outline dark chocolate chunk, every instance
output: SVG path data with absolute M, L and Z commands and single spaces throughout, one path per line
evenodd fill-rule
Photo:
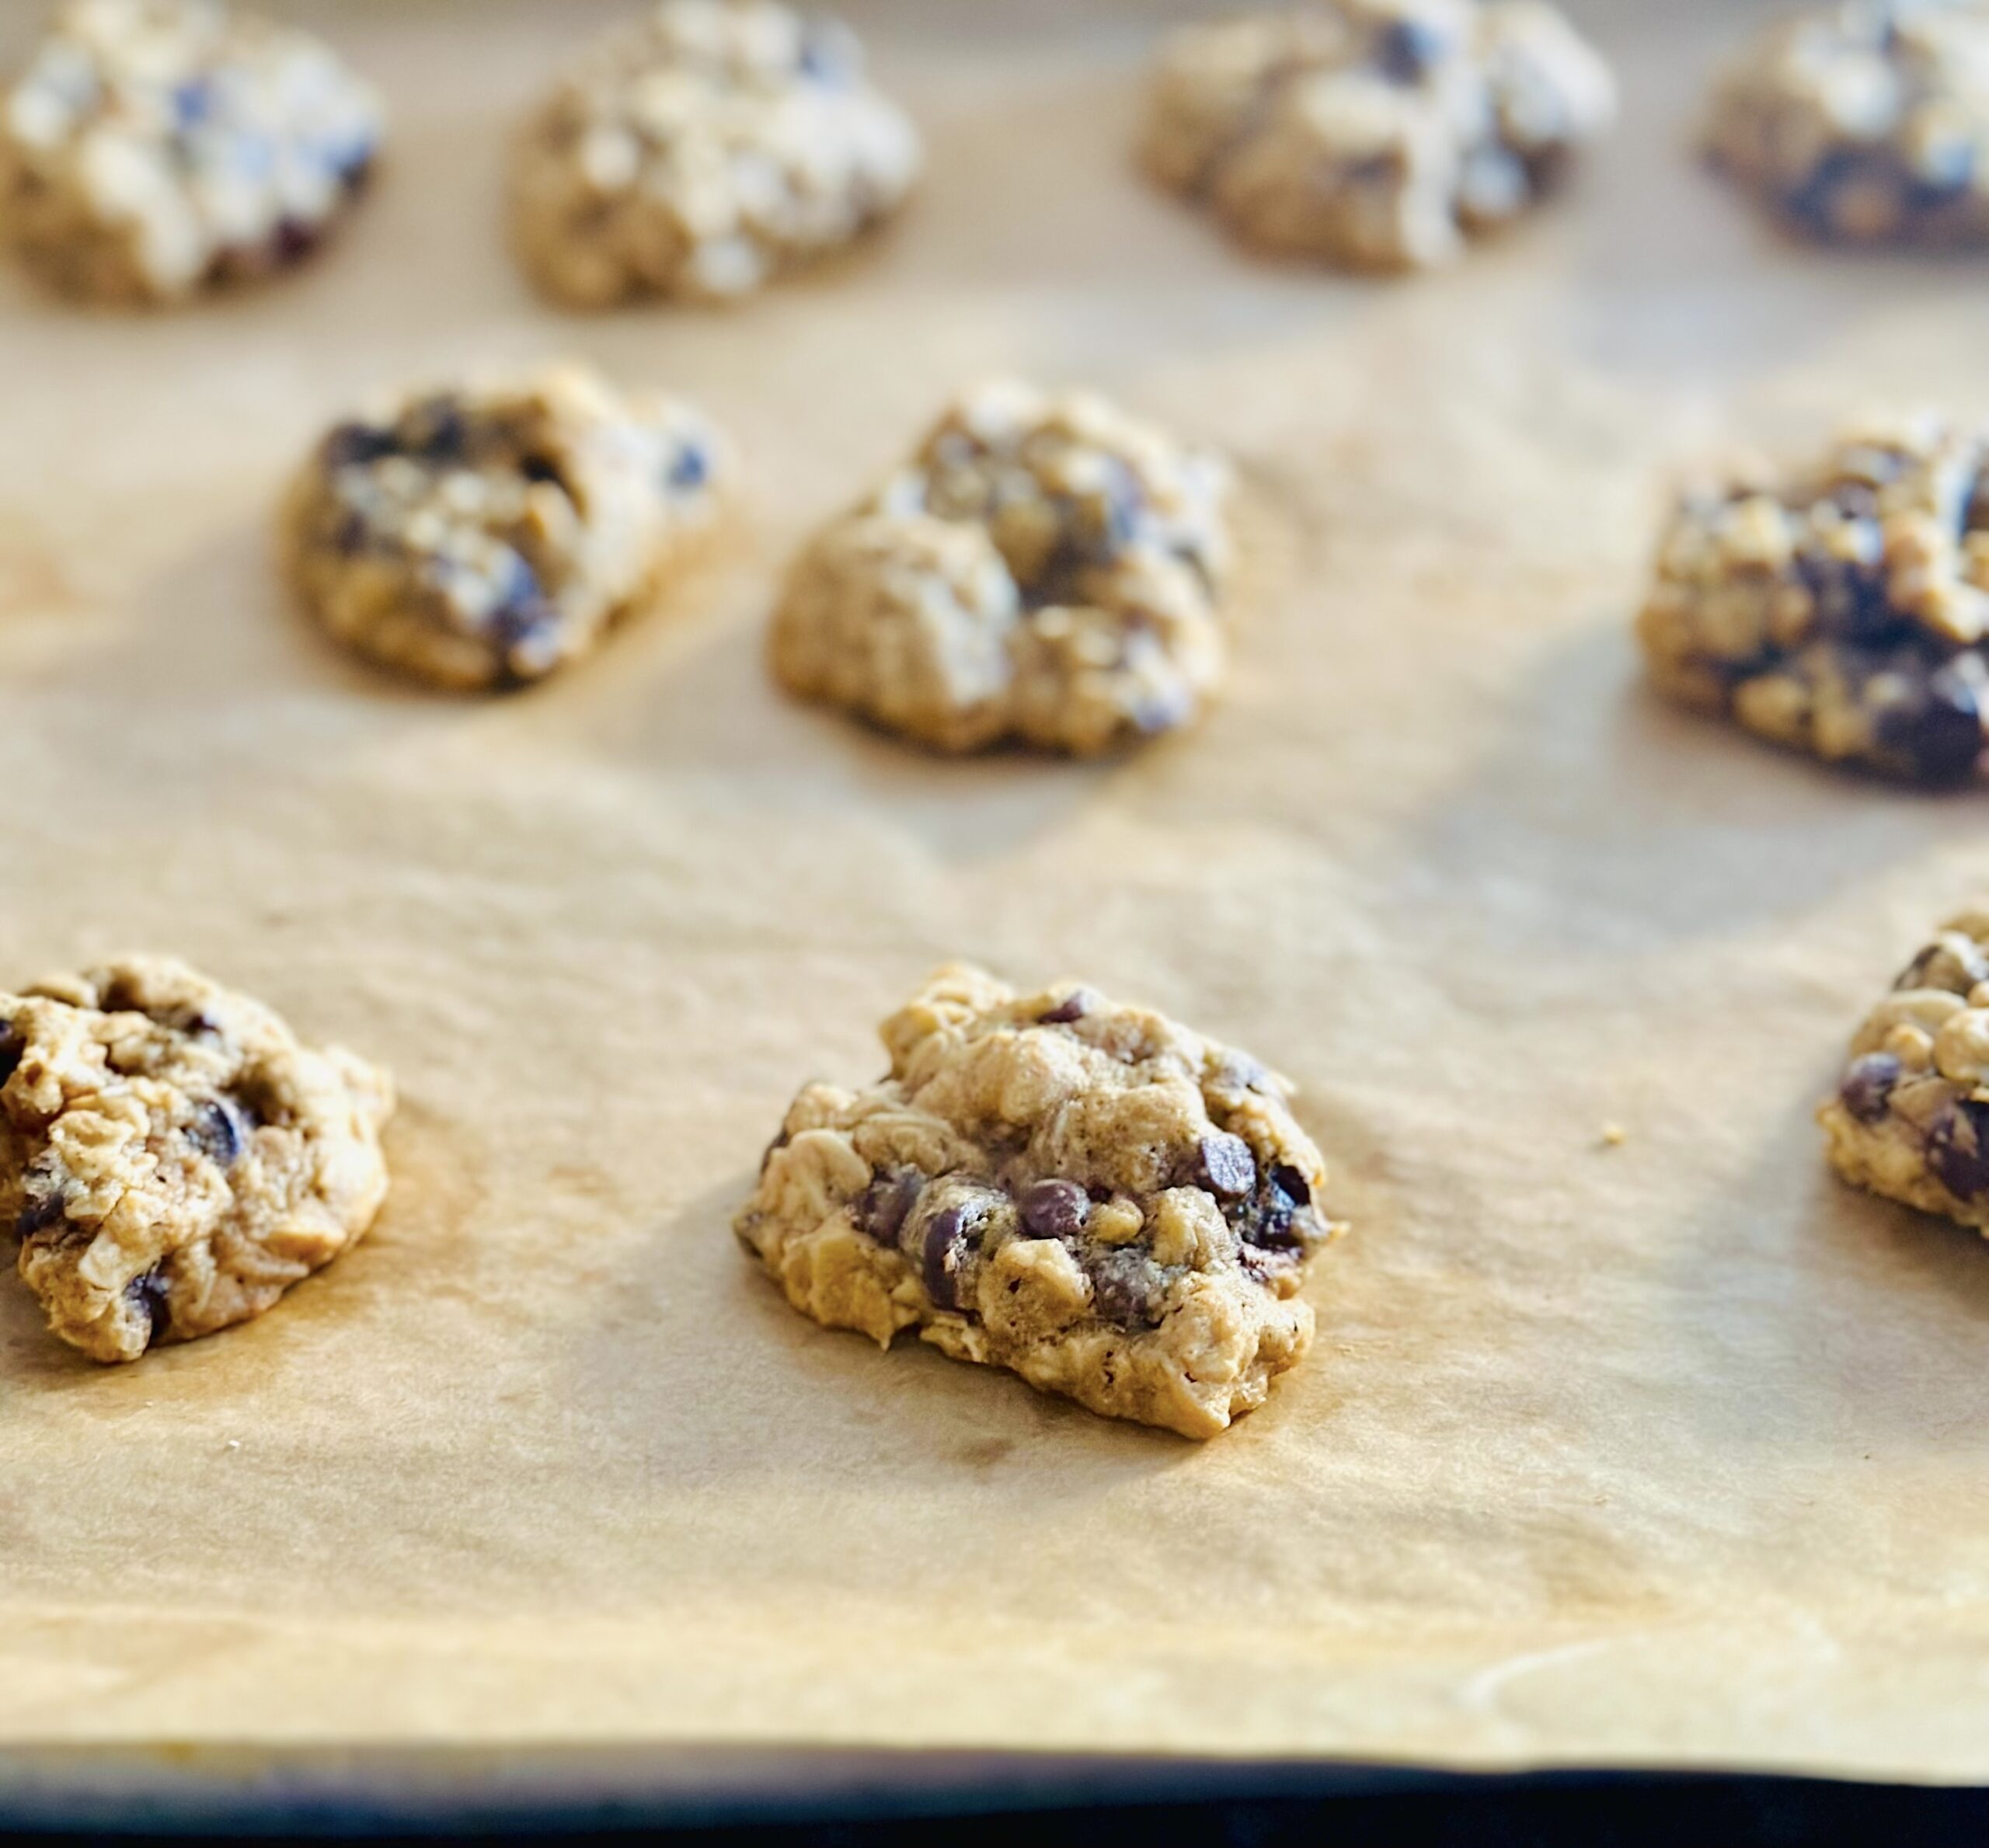
M 1159 1303 L 1165 1289 L 1165 1273 L 1144 1252 L 1124 1249 L 1101 1255 L 1089 1267 L 1089 1274 L 1092 1289 L 1094 1312 L 1102 1319 L 1127 1331 L 1155 1327 L 1161 1319 Z
M 960 1276 L 969 1259 L 972 1241 L 979 1231 L 980 1220 L 970 1208 L 957 1205 L 943 1208 L 933 1215 L 925 1227 L 921 1276 L 927 1293 L 936 1307 L 947 1310 L 959 1308 L 958 1287 Z
M 156 1268 L 132 1281 L 125 1289 L 126 1299 L 146 1314 L 149 1325 L 147 1346 L 157 1340 L 165 1332 L 169 1317 L 169 1289 L 160 1269 Z
M 1241 1137 L 1217 1131 L 1202 1138 L 1197 1152 L 1197 1178 L 1210 1192 L 1227 1198 L 1237 1198 L 1250 1193 L 1258 1181 L 1256 1164 L 1249 1147 Z
M 1968 1202 L 1989 1190 L 1989 1106 L 1959 1098 L 1938 1119 L 1928 1134 L 1926 1151 L 1928 1168 L 1942 1184 L 1958 1199 Z
M 514 552 L 510 555 L 508 576 L 500 597 L 486 619 L 486 632 L 495 645 L 507 653 L 538 637 L 558 620 L 557 611 L 544 593 L 536 572 L 524 557 Z
M 1889 1053 L 1873 1053 L 1854 1060 L 1845 1070 L 1839 1085 L 1839 1095 L 1846 1109 L 1858 1121 L 1871 1125 L 1886 1117 L 1890 1095 L 1901 1074 L 1900 1060 Z
M 248 1129 L 237 1109 L 225 1099 L 212 1099 L 200 1105 L 184 1131 L 189 1140 L 219 1166 L 226 1169 L 239 1161 L 246 1144 Z
M 1039 1237 L 1071 1237 L 1082 1230 L 1089 1212 L 1089 1199 L 1084 1188 L 1067 1179 L 1047 1178 L 1034 1182 L 1021 1194 L 1019 1202 L 1020 1216 L 1028 1230 Z
M 901 1168 L 876 1174 L 853 1206 L 859 1228 L 880 1243 L 893 1245 L 924 1188 L 925 1177 L 914 1169 Z
M 66 1205 L 62 1189 L 47 1178 L 30 1177 L 28 1191 L 13 1229 L 17 1237 L 26 1239 L 61 1223 Z
M 522 458 L 519 465 L 520 473 L 528 481 L 536 483 L 549 483 L 565 488 L 564 479 L 557 465 L 549 458 L 533 453 Z
M 11 1020 L 0 1023 L 0 1085 L 4 1085 L 18 1068 L 25 1053 L 26 1043 L 25 1036 Z
M 1827 637 L 1862 647 L 1879 646 L 1899 640 L 1911 626 L 1891 605 L 1887 593 L 1880 536 L 1875 523 L 1860 520 L 1851 527 L 1859 545 L 1857 556 L 1848 558 L 1812 546 L 1799 553 L 1798 569 L 1814 601 L 1818 631 Z
M 1913 698 L 1879 712 L 1874 728 L 1881 747 L 1902 755 L 1915 778 L 1928 784 L 1950 784 L 1965 780 L 1975 774 L 1984 752 L 1984 708 L 1980 688 L 1958 660 L 1946 663 L 1928 674 Z
M 1280 1163 L 1273 1168 L 1272 1178 L 1273 1185 L 1298 1206 L 1309 1206 L 1311 1198 L 1311 1188 L 1304 1174 L 1294 1167 Z
M 310 221 L 287 214 L 278 221 L 273 238 L 273 248 L 278 262 L 287 264 L 298 262 L 314 251 L 320 242 L 322 234 L 319 227 Z
M 1090 1009 L 1095 998 L 1089 990 L 1078 987 L 1059 1002 L 1036 1017 L 1040 1024 L 1070 1024 L 1084 1017 Z
M 468 444 L 469 430 L 457 400 L 445 394 L 433 397 L 412 408 L 402 418 L 402 426 L 408 448 L 431 462 L 450 462 L 461 459 Z

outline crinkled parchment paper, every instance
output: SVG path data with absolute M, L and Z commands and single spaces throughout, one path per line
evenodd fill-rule
M 1749 8 L 1577 4 L 1625 77 L 1627 120 L 1559 208 L 1444 276 L 1381 285 L 1253 264 L 1128 169 L 1138 68 L 1161 7 L 887 1 L 851 9 L 931 134 L 930 183 L 879 249 L 740 309 L 560 319 L 528 295 L 497 235 L 501 138 L 561 44 L 607 11 L 576 0 L 415 1 L 312 13 L 385 82 L 396 112 L 392 166 L 346 242 L 303 276 L 194 312 L 134 318 L 71 311 L 0 283 L 0 970 L 15 980 L 127 945 L 176 951 L 399 1073 L 394 1195 L 373 1239 L 253 1327 L 104 1372 L 50 1342 L 19 1287 L 0 1289 L 0 1731 L 18 1767 L 74 1746 L 600 1748 L 697 1768 L 704 1747 L 1378 1758 L 1461 1766 L 1660 1763 L 1989 1777 L 1989 1247 L 1833 1183 L 1809 1116 L 1862 1010 L 1938 916 L 1989 882 L 1989 799 L 1920 796 L 1831 774 L 1659 705 L 1641 689 L 1627 631 L 1667 479 L 1736 438 L 1813 440 L 1841 409 L 1929 401 L 1984 412 L 1983 265 L 1809 253 L 1778 244 L 1682 151 L 1704 68 Z M 796 1317 L 739 1255 L 726 1222 L 795 1088 L 879 1069 L 873 1025 L 936 960 L 964 955 L 1030 983 L 1065 973 L 1158 1005 L 1287 1070 L 1357 1230 L 1314 1273 L 1318 1347 L 1263 1411 L 1206 1447 L 1099 1420 L 914 1346 L 886 1355 Z M 998 370 L 1094 384 L 1238 458 L 1249 548 L 1229 696 L 1200 731 L 1116 764 L 929 760 L 776 695 L 758 652 L 778 569 L 798 538 L 897 456 L 957 381 Z M 754 478 L 736 527 L 665 606 L 542 690 L 493 702 L 426 697 L 340 657 L 287 609 L 272 579 L 267 517 L 281 470 L 366 387 L 558 351 L 694 395 L 737 433 Z

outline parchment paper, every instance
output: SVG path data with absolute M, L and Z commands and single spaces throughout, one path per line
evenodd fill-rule
M 1458 1766 L 1662 1763 L 1989 1777 L 1989 1248 L 1836 1185 L 1809 1118 L 1858 1014 L 1938 917 L 1989 883 L 1989 806 L 1848 781 L 1661 707 L 1641 690 L 1627 631 L 1667 479 L 1736 437 L 1795 444 L 1867 403 L 1986 409 L 1980 265 L 1810 254 L 1778 245 L 1681 151 L 1705 65 L 1754 9 L 1576 2 L 1626 80 L 1628 118 L 1561 207 L 1444 276 L 1381 285 L 1253 264 L 1130 172 L 1125 151 L 1157 5 L 850 5 L 931 136 L 930 183 L 880 249 L 740 309 L 559 318 L 528 295 L 497 235 L 501 139 L 559 47 L 609 10 L 580 0 L 415 1 L 311 12 L 390 92 L 395 159 L 347 241 L 308 274 L 208 308 L 142 318 L 81 314 L 0 284 L 0 971 L 13 981 L 126 945 L 176 951 L 395 1069 L 395 1193 L 373 1238 L 253 1327 L 105 1372 L 51 1342 L 19 1286 L 0 1288 L 0 1738 L 14 1748 L 165 1745 L 689 1752 L 857 1747 L 1406 1759 Z M 726 1222 L 797 1084 L 879 1070 L 873 1025 L 936 960 L 965 955 L 1030 983 L 1066 973 L 1162 1007 L 1290 1072 L 1356 1231 L 1314 1274 L 1319 1343 L 1264 1410 L 1207 1447 L 1093 1418 L 995 1374 L 813 1328 L 741 1259 Z M 931 761 L 776 694 L 758 651 L 776 572 L 796 540 L 896 457 L 957 382 L 998 370 L 1093 384 L 1239 459 L 1249 550 L 1229 697 L 1199 732 L 1117 764 Z M 325 420 L 370 385 L 562 350 L 695 396 L 737 433 L 754 479 L 736 529 L 666 606 L 542 690 L 494 703 L 426 697 L 342 658 L 291 613 L 273 583 L 266 529 L 277 481 Z M 6 9 L 10 57 L 39 9 Z

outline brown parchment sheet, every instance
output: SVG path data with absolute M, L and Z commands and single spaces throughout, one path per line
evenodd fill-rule
M 1809 253 L 1770 238 L 1684 151 L 1706 64 L 1757 9 L 1573 0 L 1625 78 L 1626 118 L 1560 206 L 1444 275 L 1375 284 L 1252 263 L 1130 168 L 1139 71 L 1165 5 L 851 2 L 880 69 L 930 134 L 930 179 L 904 224 L 872 251 L 740 308 L 561 318 L 533 300 L 503 255 L 497 218 L 503 135 L 563 47 L 611 10 L 582 0 L 364 2 L 301 11 L 381 81 L 395 113 L 392 162 L 344 242 L 294 280 L 187 313 L 82 314 L 0 283 L 0 968 L 13 981 L 129 945 L 177 952 L 398 1073 L 393 1196 L 372 1238 L 254 1326 L 106 1372 L 55 1345 L 11 1279 L 0 1289 L 0 1742 L 12 1748 L 432 1746 L 695 1753 L 798 1748 L 1371 1758 L 1466 1766 L 1662 1763 L 1989 1777 L 1989 1248 L 1832 1182 L 1810 1117 L 1859 1014 L 1938 917 L 1989 884 L 1989 806 L 1837 777 L 1662 707 L 1641 688 L 1628 629 L 1667 480 L 1733 440 L 1813 441 L 1840 411 L 1923 402 L 1989 411 L 1981 263 Z M 966 955 L 1029 983 L 1067 973 L 1161 1007 L 1290 1073 L 1354 1231 L 1313 1273 L 1318 1343 L 1263 1410 L 1207 1446 L 1094 1418 L 997 1374 L 809 1325 L 741 1258 L 726 1222 L 796 1086 L 881 1069 L 873 1025 L 935 962 Z M 1228 695 L 1198 731 L 1121 762 L 933 761 L 778 695 L 759 652 L 778 571 L 798 538 L 895 458 L 957 383 L 999 371 L 1092 385 L 1238 458 L 1247 546 Z M 373 385 L 567 353 L 695 397 L 737 435 L 751 480 L 734 527 L 663 606 L 542 689 L 488 702 L 426 696 L 342 657 L 295 617 L 273 581 L 268 519 L 280 475 L 326 419 Z M 12 58 L 39 9 L 0 22 Z

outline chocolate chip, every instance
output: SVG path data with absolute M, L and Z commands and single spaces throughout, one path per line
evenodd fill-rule
M 1951 784 L 1971 778 L 1982 760 L 1985 743 L 1981 690 L 1957 660 L 1945 663 L 1928 676 L 1915 698 L 1883 710 L 1873 727 L 1880 745 L 1902 755 L 1915 778 L 1928 784 Z
M 326 468 L 335 469 L 350 465 L 364 465 L 399 452 L 401 445 L 395 432 L 353 421 L 336 425 L 325 437 L 320 448 L 320 460 Z
M 1812 234 L 1827 238 L 1837 235 L 1840 228 L 1840 204 L 1854 193 L 1864 193 L 1875 198 L 1885 193 L 1897 193 L 1900 183 L 1892 162 L 1886 158 L 1838 147 L 1823 156 L 1800 186 L 1784 197 L 1785 208 L 1790 215 Z
M 958 1288 L 960 1274 L 968 1260 L 971 1236 L 979 1223 L 967 1208 L 952 1205 L 935 1213 L 925 1228 L 921 1276 L 927 1293 L 937 1307 L 953 1310 L 959 1307 Z
M 1310 1189 L 1305 1185 L 1302 1175 L 1294 1176 L 1305 1192 L 1304 1199 L 1285 1186 L 1275 1172 L 1256 1187 L 1247 1199 L 1225 1206 L 1225 1217 L 1244 1244 L 1290 1262 L 1304 1253 L 1305 1239 L 1295 1224 L 1298 1215 L 1308 1208 Z
M 865 1233 L 881 1244 L 893 1244 L 923 1189 L 925 1177 L 914 1169 L 903 1168 L 876 1174 L 855 1204 L 856 1223 Z
M 1069 1024 L 1085 1017 L 1090 1009 L 1095 998 L 1088 990 L 1080 987 L 1074 990 L 1062 1000 L 1036 1017 L 1040 1024 Z
M 1852 1061 L 1844 1071 L 1839 1086 L 1839 1095 L 1846 1109 L 1858 1121 L 1870 1125 L 1886 1116 L 1890 1095 L 1901 1073 L 1900 1060 L 1890 1054 L 1877 1053 L 1865 1055 Z
M 156 1269 L 133 1280 L 125 1289 L 125 1299 L 145 1314 L 149 1324 L 146 1345 L 149 1346 L 165 1331 L 169 1316 L 169 1289 L 160 1269 Z
M 1854 527 L 1863 541 L 1864 556 L 1851 559 L 1810 547 L 1799 555 L 1798 570 L 1813 600 L 1819 631 L 1827 637 L 1862 646 L 1881 646 L 1897 640 L 1908 625 L 1890 603 L 1883 566 L 1882 548 L 1875 524 L 1860 521 Z
M 4 1085 L 18 1068 L 25 1054 L 26 1046 L 26 1038 L 12 1020 L 0 1023 L 0 1085 Z
M 519 464 L 520 472 L 526 480 L 536 483 L 549 483 L 564 488 L 564 479 L 557 465 L 549 458 L 535 454 L 525 456 Z
M 16 1221 L 15 1236 L 24 1240 L 61 1223 L 64 1218 L 66 1202 L 61 1188 L 44 1178 L 43 1185 L 37 1188 L 32 1176 L 27 1195 Z
M 1426 23 L 1409 18 L 1393 21 L 1380 37 L 1377 54 L 1381 69 L 1392 80 L 1404 84 L 1418 82 L 1441 60 L 1447 44 L 1442 33 Z
M 310 221 L 287 214 L 278 221 L 272 240 L 274 253 L 278 261 L 285 264 L 297 263 L 315 250 L 321 240 L 321 228 Z
M 247 1129 L 235 1108 L 225 1100 L 216 1099 L 201 1103 L 184 1130 L 188 1140 L 222 1168 L 230 1168 L 240 1158 L 246 1143 Z
M 430 398 L 412 409 L 402 419 L 408 447 L 430 461 L 448 462 L 460 459 L 467 447 L 469 430 L 457 401 L 444 394 Z
M 1311 1199 L 1311 1188 L 1304 1174 L 1295 1167 L 1281 1164 L 1273 1168 L 1272 1176 L 1273 1185 L 1298 1207 L 1309 1205 Z
M 1241 1137 L 1217 1131 L 1201 1139 L 1197 1154 L 1197 1174 L 1201 1183 L 1216 1195 L 1234 1199 L 1249 1194 L 1257 1183 L 1256 1163 L 1248 1144 Z
M 1966 1202 L 1989 1190 L 1989 1107 L 1963 1099 L 1956 1101 L 1935 1122 L 1928 1135 L 1926 1151 L 1928 1168 L 1949 1192 Z
M 1099 1258 L 1089 1269 L 1095 1314 L 1107 1322 L 1128 1331 L 1156 1326 L 1161 1319 L 1159 1304 L 1167 1282 L 1165 1272 L 1144 1253 L 1129 1250 L 1109 1252 Z
M 1019 1202 L 1020 1216 L 1029 1230 L 1040 1238 L 1071 1237 L 1081 1231 L 1089 1213 L 1089 1199 L 1084 1188 L 1067 1179 L 1047 1178 L 1034 1182 L 1021 1194 Z
M 557 620 L 557 611 L 543 592 L 538 577 L 530 564 L 516 552 L 510 553 L 507 579 L 486 621 L 486 632 L 493 643 L 507 653 L 538 637 Z

